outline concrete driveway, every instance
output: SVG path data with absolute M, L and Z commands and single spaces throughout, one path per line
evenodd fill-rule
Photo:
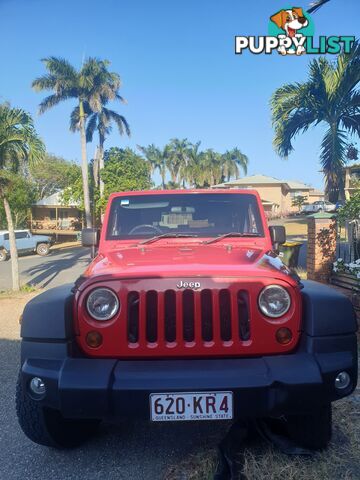
M 80 448 L 68 451 L 59 451 L 34 444 L 24 436 L 18 425 L 15 410 L 15 387 L 19 364 L 19 352 L 20 348 L 18 319 L 24 304 L 32 295 L 0 299 L 0 475 L 0 479 L 13 480 L 25 479 L 30 480 L 116 480 L 161 480 L 170 466 L 175 465 L 189 455 L 202 451 L 207 447 L 214 447 L 224 435 L 226 423 L 204 423 L 152 424 L 146 422 L 126 423 L 116 426 L 107 424 L 101 425 L 98 435 Z
M 90 250 L 82 247 L 71 247 L 59 250 L 52 250 L 48 256 L 44 257 L 37 255 L 28 255 L 19 257 L 20 280 L 22 285 L 27 284 L 37 286 L 41 288 L 49 288 L 75 281 L 77 277 L 83 273 L 90 261 Z M 5 291 L 11 289 L 11 260 L 4 262 L 0 262 L 0 291 Z

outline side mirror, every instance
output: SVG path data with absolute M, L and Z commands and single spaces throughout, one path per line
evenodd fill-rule
M 99 244 L 99 231 L 98 229 L 90 228 L 86 228 L 82 230 L 81 234 L 81 238 L 82 246 L 87 247 L 97 247 Z
M 284 226 L 270 226 L 269 228 L 271 240 L 274 248 L 276 250 L 278 250 L 279 246 L 280 245 L 285 243 L 286 241 L 286 231 Z

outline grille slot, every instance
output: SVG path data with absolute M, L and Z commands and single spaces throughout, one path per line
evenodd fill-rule
M 250 339 L 250 325 L 249 304 L 249 300 L 248 293 L 244 291 L 239 291 L 237 294 L 238 317 L 239 321 L 239 335 L 241 340 L 246 341 Z
M 221 339 L 224 341 L 230 341 L 232 337 L 231 324 L 231 301 L 230 294 L 229 290 L 224 289 L 219 291 L 219 309 L 220 331 Z
M 157 326 L 158 318 L 158 295 L 156 291 L 148 291 L 146 294 L 146 335 L 147 341 L 152 343 L 157 341 L 158 331 L 158 324 Z
M 139 292 L 129 292 L 127 299 L 127 338 L 130 343 L 137 343 L 139 340 Z
M 183 335 L 184 341 L 189 342 L 193 342 L 195 337 L 194 322 L 195 313 L 194 296 L 194 292 L 191 290 L 184 290 L 182 297 L 183 323 Z
M 164 302 L 165 336 L 166 341 L 170 342 L 174 342 L 176 339 L 176 294 L 174 290 L 169 290 L 165 292 L 164 298 Z
M 213 317 L 212 298 L 212 294 L 211 290 L 206 289 L 201 292 L 201 315 L 202 339 L 205 341 L 211 341 L 213 338 Z

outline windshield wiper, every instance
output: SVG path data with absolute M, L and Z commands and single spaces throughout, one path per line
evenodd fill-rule
M 203 242 L 203 244 L 209 244 L 217 242 L 225 238 L 230 237 L 258 237 L 262 236 L 258 233 L 246 233 L 232 232 L 228 232 L 217 237 Z
M 173 233 L 163 233 L 165 234 L 158 235 L 144 240 L 138 243 L 140 244 L 137 245 L 141 245 L 155 242 L 163 238 L 175 238 L 194 237 L 198 237 L 198 235 L 193 234 Z

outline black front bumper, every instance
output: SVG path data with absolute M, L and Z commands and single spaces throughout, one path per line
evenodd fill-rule
M 131 360 L 70 358 L 51 360 L 45 358 L 35 359 L 27 358 L 22 367 L 22 380 L 28 392 L 31 378 L 40 377 L 46 382 L 46 395 L 38 400 L 42 405 L 60 410 L 66 418 L 138 418 L 149 419 L 149 393 L 164 392 L 232 391 L 234 395 L 234 418 L 273 416 L 306 412 L 347 395 L 355 388 L 357 379 L 357 366 L 356 349 L 328 353 L 324 353 L 297 352 L 293 354 L 241 359 L 173 360 Z M 347 371 L 351 378 L 351 385 L 345 390 L 336 390 L 334 384 L 335 377 L 341 371 Z

